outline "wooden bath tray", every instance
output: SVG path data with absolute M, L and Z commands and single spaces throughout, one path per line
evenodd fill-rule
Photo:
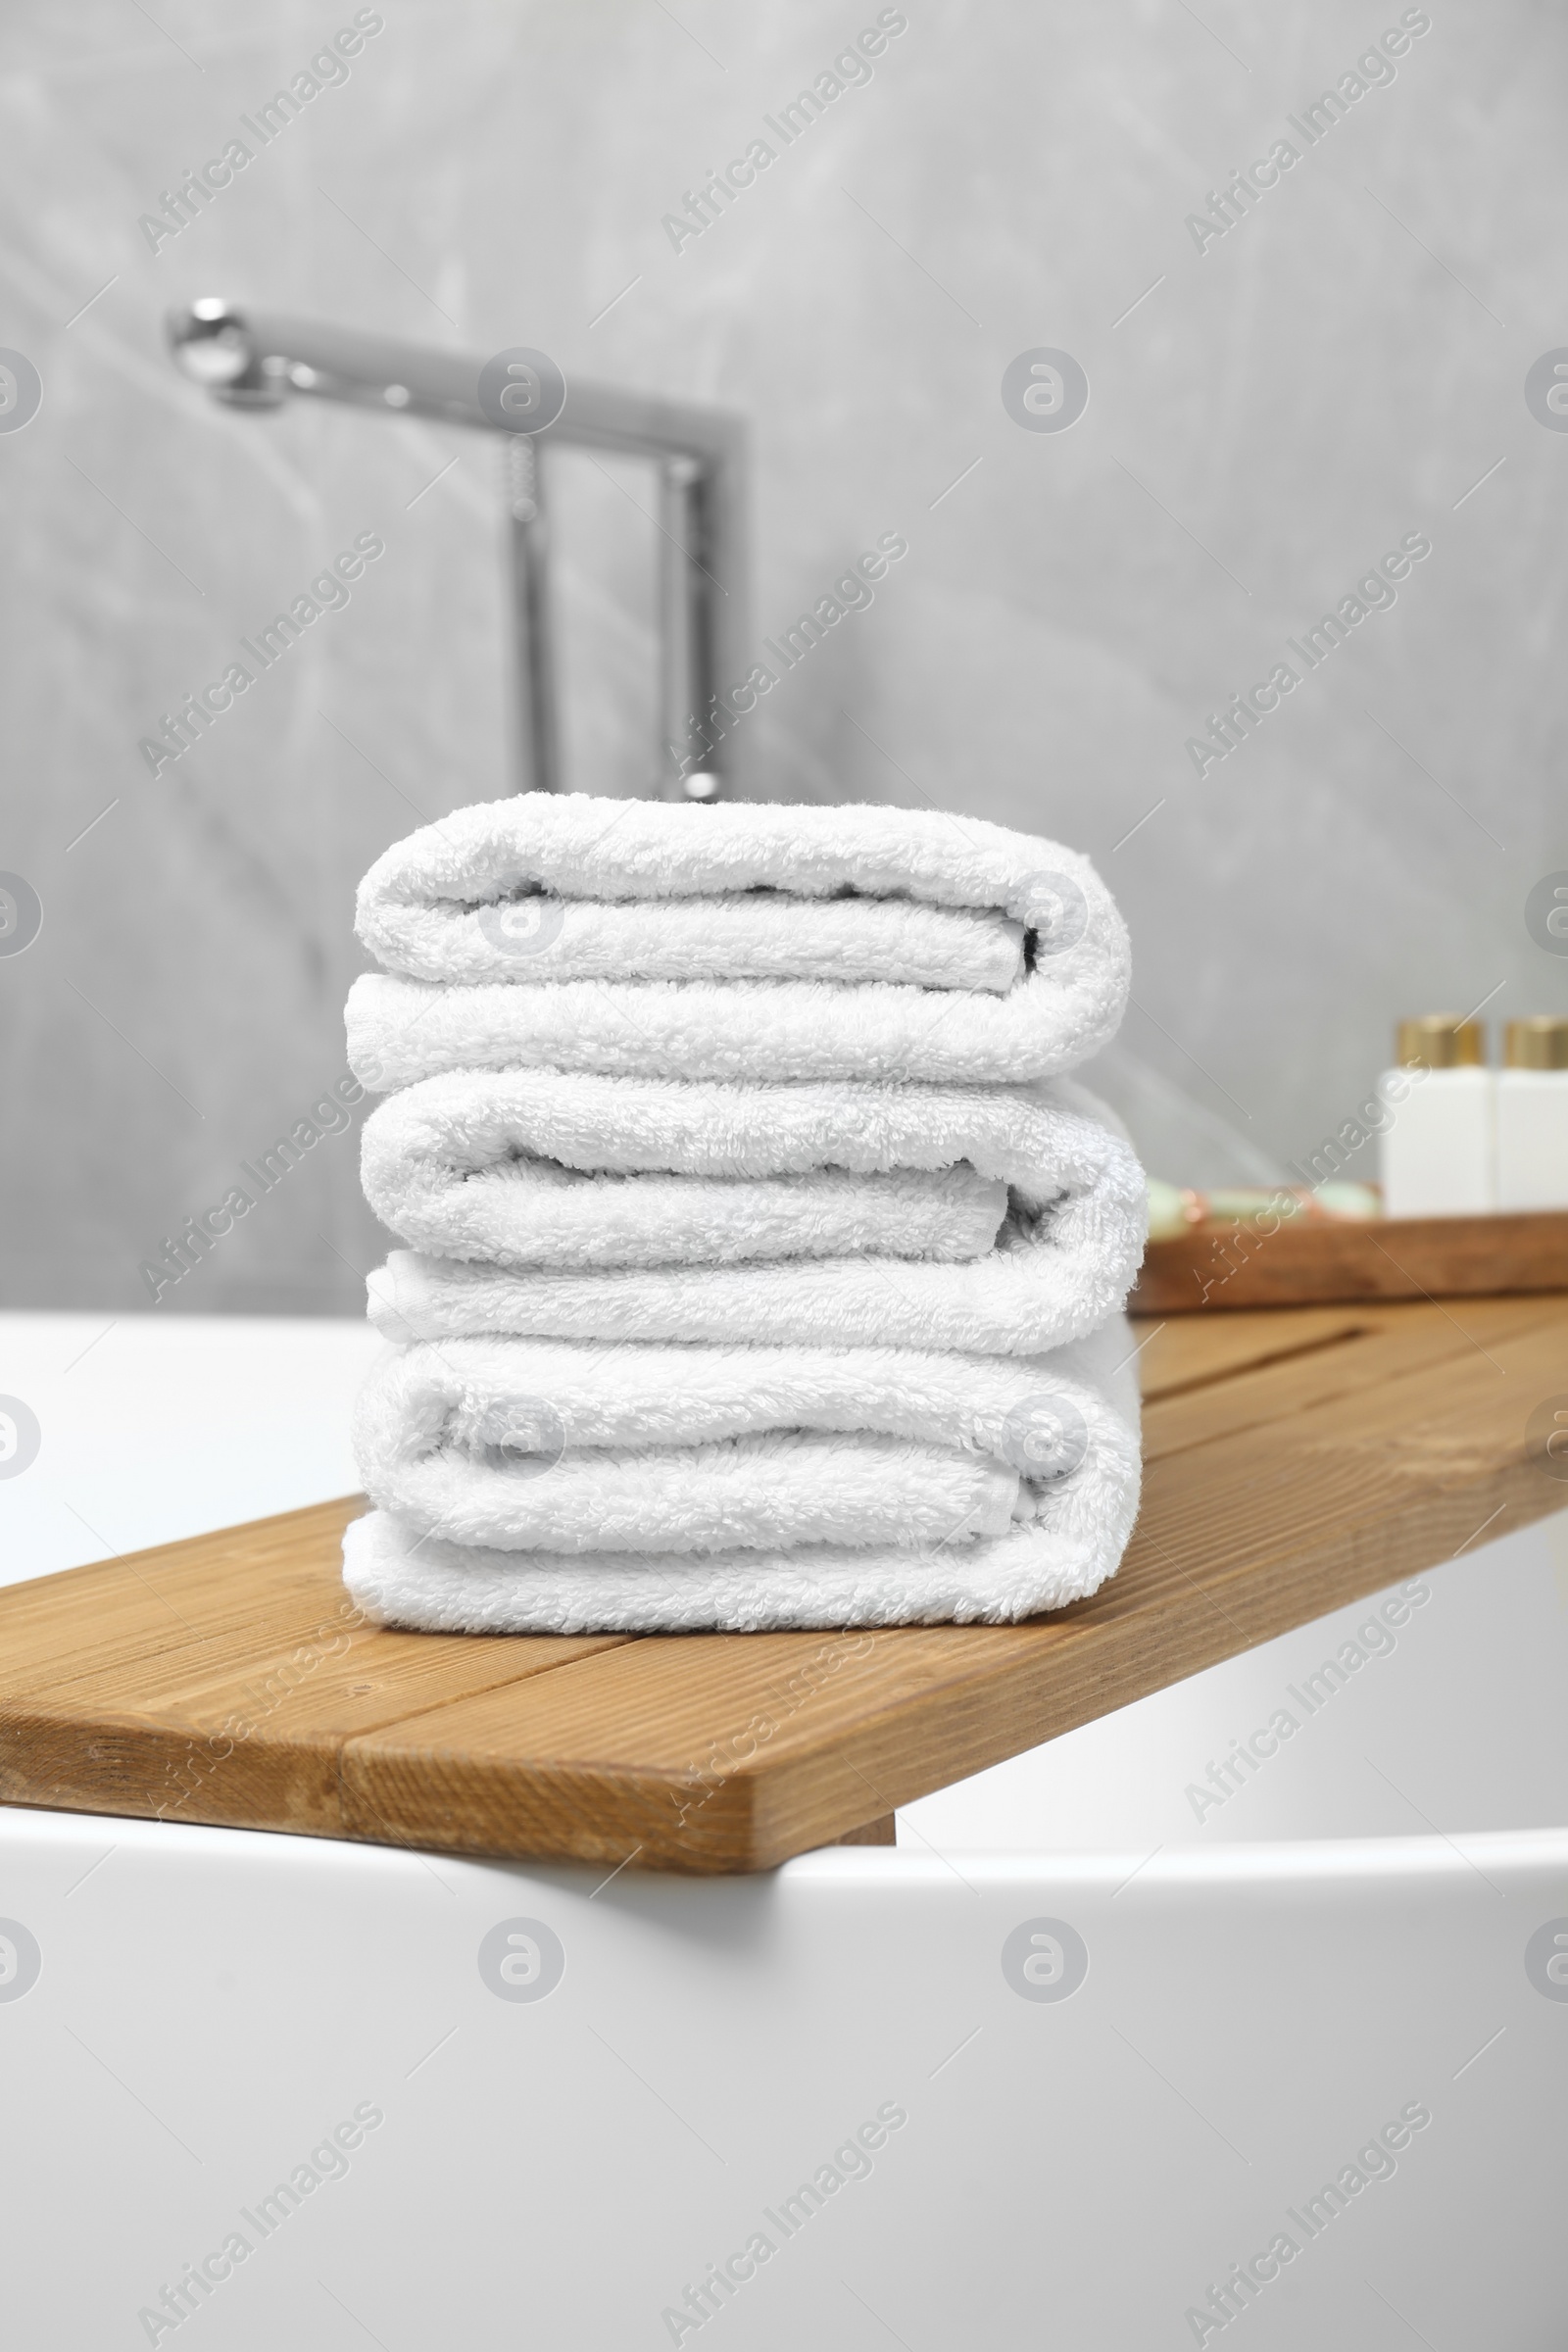
M 1200 1223 L 1175 1236 L 1150 1243 L 1130 1307 L 1149 1314 L 1368 1300 L 1411 1299 L 1568 1291 L 1568 1212 L 1552 1211 L 1437 1218 L 1286 1221 L 1269 1234 L 1235 1224 Z
M 337 1542 L 354 1502 L 331 1503 L 0 1591 L 0 1797 L 9 1802 L 330 1836 L 470 1853 L 716 1872 L 755 1870 L 874 1825 L 898 1806 L 1567 1503 L 1568 1483 L 1544 1452 L 1554 1410 L 1568 1414 L 1568 1298 L 1540 1297 L 1181 1318 L 1142 1330 L 1147 1406 L 1146 1506 L 1122 1570 L 1088 1602 L 1019 1627 L 739 1637 L 460 1639 L 380 1632 L 352 1622 L 338 1580 Z

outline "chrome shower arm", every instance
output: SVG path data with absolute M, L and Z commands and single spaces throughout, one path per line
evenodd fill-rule
M 513 446 L 508 471 L 521 788 L 559 789 L 552 665 L 548 641 L 548 524 L 541 461 L 546 444 L 568 444 L 650 459 L 660 469 L 661 737 L 656 788 L 676 797 L 712 798 L 732 782 L 728 743 L 707 722 L 723 678 L 743 676 L 748 660 L 745 615 L 745 423 L 726 412 L 573 379 L 556 419 L 529 434 L 500 421 L 481 402 L 478 359 L 234 305 L 209 297 L 168 316 L 169 342 L 184 370 L 229 406 L 271 411 L 296 394 L 484 431 Z

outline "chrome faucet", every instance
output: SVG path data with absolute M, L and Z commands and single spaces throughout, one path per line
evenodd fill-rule
M 650 458 L 659 468 L 661 744 L 651 787 L 663 797 L 703 801 L 718 797 L 734 784 L 728 737 L 708 721 L 724 680 L 742 675 L 750 658 L 746 627 L 746 426 L 731 413 L 574 380 L 552 402 L 533 354 L 501 370 L 500 390 L 487 382 L 497 364 L 203 298 L 169 314 L 166 326 L 173 355 L 185 372 L 228 405 L 271 411 L 295 393 L 488 431 L 504 437 L 514 650 L 518 790 L 562 788 L 551 614 L 545 448 L 552 441 Z

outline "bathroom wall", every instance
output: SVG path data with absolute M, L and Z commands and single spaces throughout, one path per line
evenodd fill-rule
M 165 307 L 210 291 L 479 354 L 530 343 L 585 376 L 733 406 L 754 425 L 754 634 L 774 634 L 883 532 L 909 552 L 763 704 L 736 740 L 754 795 L 927 804 L 1054 835 L 1092 853 L 1122 901 L 1138 952 L 1134 1008 L 1098 1075 L 1159 1172 L 1178 1180 L 1271 1179 L 1355 1114 L 1402 1009 L 1568 1009 L 1568 964 L 1526 929 L 1531 887 L 1568 862 L 1561 678 L 1568 436 L 1526 371 L 1567 340 L 1564 21 L 1523 0 L 1434 0 L 1430 11 L 1318 0 L 1097 0 L 1097 6 L 857 0 L 576 0 L 572 6 L 385 0 L 352 64 L 266 144 L 240 127 L 357 16 L 342 0 L 309 8 L 83 0 L 10 10 L 0 73 L 0 342 L 37 368 L 42 406 L 0 439 L 5 729 L 0 865 L 37 893 L 43 926 L 24 954 L 0 954 L 4 1295 L 11 1303 L 149 1307 L 138 1264 L 341 1078 L 353 884 L 376 853 L 426 817 L 510 788 L 498 454 L 487 440 L 299 402 L 268 418 L 224 412 L 172 370 L 160 336 Z M 557 468 L 571 782 L 597 794 L 642 791 L 650 774 L 652 530 L 639 470 L 575 459 Z M 325 1107 L 318 1142 L 159 1307 L 353 1310 L 381 1245 L 357 1196 L 354 1135 Z M 138 742 L 360 536 L 384 545 L 351 589 L 185 756 L 152 773 Z M 1289 648 L 1391 549 L 1431 548 L 1315 670 Z M 1226 702 L 1286 662 L 1300 680 L 1224 760 L 1188 749 Z M 180 175 L 240 137 L 254 152 L 178 234 L 143 226 Z M 1063 430 L 1013 388 L 1041 348 L 1068 353 L 1087 376 L 1088 407 Z M 700 235 L 665 225 L 706 174 L 763 139 L 772 159 Z M 1222 235 L 1188 219 L 1254 160 L 1267 186 Z M 788 143 L 764 122 L 825 74 L 846 84 Z M 867 79 L 832 62 L 877 22 L 893 29 Z M 1344 115 L 1310 135 L 1300 115 L 1327 88 Z M 1355 66 L 1390 29 L 1396 62 Z

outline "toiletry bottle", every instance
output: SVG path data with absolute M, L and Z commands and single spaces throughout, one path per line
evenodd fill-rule
M 1497 1207 L 1503 1210 L 1568 1209 L 1568 1017 L 1540 1016 L 1508 1021 L 1505 1036 L 1505 1065 L 1496 1077 L 1496 1137 Z
M 1485 1213 L 1494 1208 L 1494 1073 L 1484 1065 L 1481 1024 L 1446 1014 L 1400 1021 L 1396 1040 L 1397 1070 L 1386 1074 L 1379 1087 L 1392 1107 L 1392 1121 L 1380 1138 L 1385 1215 L 1393 1218 Z

